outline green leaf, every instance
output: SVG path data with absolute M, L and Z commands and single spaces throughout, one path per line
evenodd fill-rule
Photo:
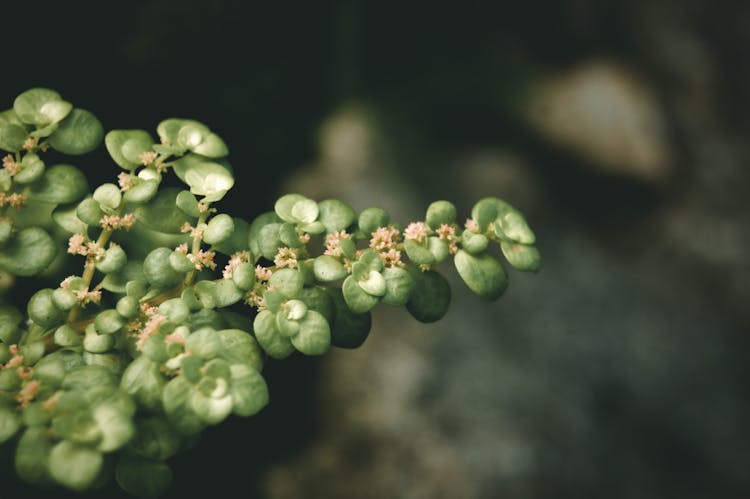
M 61 121 L 64 118 L 72 111 L 72 104 L 63 100 L 59 94 L 52 90 L 44 88 L 33 88 L 22 93 L 15 99 L 13 109 L 20 120 L 26 123 L 40 126 L 44 126 Z
M 115 344 L 115 340 L 114 336 L 107 334 L 99 334 L 93 329 L 87 327 L 83 342 L 83 347 L 85 351 L 92 353 L 105 353 L 110 351 Z
M 260 374 L 254 369 L 243 363 L 231 364 L 230 394 L 233 405 L 233 413 L 239 416 L 251 416 L 257 413 L 268 404 L 269 398 L 269 394 L 266 382 Z
M 217 287 L 216 282 L 208 280 L 201 280 L 192 287 L 195 293 L 195 297 L 204 309 L 213 309 L 218 305 L 217 292 Z
M 299 200 L 292 206 L 291 215 L 296 222 L 303 224 L 310 224 L 316 220 L 319 213 L 318 204 L 313 200 L 305 198 Z
M 144 499 L 157 498 L 166 492 L 171 483 L 173 474 L 169 466 L 163 462 L 153 461 L 146 459 L 141 459 L 129 456 L 123 456 L 118 460 L 115 470 L 115 478 L 119 486 L 130 494 Z
M 30 153 L 25 155 L 21 163 L 21 169 L 13 178 L 14 182 L 21 184 L 30 184 L 36 181 L 41 177 L 45 170 L 45 164 L 39 157 L 39 156 L 33 153 Z
M 116 405 L 104 403 L 97 406 L 92 410 L 92 415 L 101 432 L 102 437 L 98 444 L 97 449 L 102 452 L 111 452 L 118 449 L 128 442 L 133 436 L 135 432 L 135 427 L 129 414 L 121 412 Z
M 53 299 L 53 294 L 54 290 L 46 288 L 36 292 L 29 300 L 27 307 L 27 313 L 30 319 L 41 326 L 47 328 L 54 326 L 61 322 L 64 317 L 63 311 L 56 306 Z
M 335 199 L 327 199 L 318 203 L 319 214 L 318 218 L 325 228 L 326 233 L 331 233 L 346 229 L 354 222 L 356 215 L 354 211 L 351 207 L 339 200 Z
M 12 152 L 16 152 L 20 151 L 27 137 L 27 132 L 23 124 L 18 118 L 15 112 L 11 109 L 0 113 L 0 149 Z
M 504 255 L 508 262 L 515 268 L 519 270 L 526 271 L 536 272 L 540 269 L 541 260 L 540 253 L 535 247 L 518 243 L 512 243 L 505 241 L 501 241 L 501 248 Z
M 101 272 L 106 274 L 119 271 L 127 264 L 127 256 L 124 250 L 119 246 L 110 246 L 105 252 L 103 259 L 96 262 L 96 268 Z
M 141 155 L 145 152 L 151 151 L 154 143 L 153 139 L 149 133 L 143 130 L 112 130 L 105 135 L 105 146 L 110 155 L 117 165 L 123 168 L 131 171 L 142 165 Z
M 275 314 L 268 310 L 262 310 L 256 315 L 253 325 L 255 336 L 259 344 L 270 357 L 277 359 L 282 359 L 288 356 L 294 351 L 294 347 L 288 338 L 281 336 L 276 328 Z
M 276 214 L 282 220 L 289 223 L 296 223 L 300 221 L 293 215 L 292 211 L 296 203 L 300 201 L 311 200 L 300 194 L 293 193 L 291 194 L 286 194 L 277 200 L 274 206 L 274 210 Z
M 19 231 L 12 240 L 0 249 L 0 267 L 17 276 L 32 276 L 40 273 L 46 269 L 54 259 L 57 254 L 57 245 L 46 231 L 38 227 L 29 227 Z
M 358 280 L 358 284 L 364 291 L 373 296 L 380 297 L 384 295 L 386 291 L 386 283 L 385 279 L 381 273 L 372 269 L 364 280 Z
M 475 233 L 469 230 L 464 230 L 461 237 L 461 245 L 464 250 L 472 254 L 478 254 L 483 252 L 488 247 L 489 239 L 484 235 Z
M 124 192 L 123 197 L 126 202 L 139 204 L 149 202 L 157 193 L 160 182 L 155 179 L 142 180 L 138 179 L 131 188 Z
M 233 229 L 229 237 L 218 243 L 214 243 L 212 250 L 213 249 L 227 255 L 231 255 L 237 252 L 247 251 L 248 247 L 248 238 L 249 224 L 243 219 L 236 217 L 232 217 Z
M 25 481 L 31 483 L 38 485 L 42 485 L 50 482 L 49 465 L 49 457 L 52 446 L 52 442 L 48 436 L 48 429 L 43 427 L 34 427 L 26 430 L 20 439 L 17 445 L 15 455 L 15 469 L 19 477 Z
M 80 334 L 73 328 L 66 324 L 56 328 L 53 339 L 56 344 L 63 347 L 79 346 L 82 342 Z
M 382 303 L 393 306 L 403 306 L 409 301 L 411 294 L 415 286 L 414 280 L 409 272 L 403 268 L 395 267 L 384 268 L 382 272 L 386 285 L 386 291 L 382 298 Z
M 101 453 L 86 446 L 79 445 L 68 441 L 61 441 L 52 448 L 49 457 L 49 469 L 53 478 L 62 485 L 74 491 L 83 491 L 90 487 L 98 476 L 103 460 Z
M 361 212 L 358 219 L 358 226 L 361 231 L 368 235 L 375 231 L 378 227 L 386 227 L 390 220 L 389 214 L 381 208 L 375 207 L 370 207 Z
M 203 240 L 208 244 L 218 244 L 229 238 L 234 230 L 234 223 L 231 216 L 222 213 L 215 216 L 209 221 L 203 235 Z
M 446 279 L 436 271 L 421 272 L 420 270 L 414 267 L 407 267 L 415 283 L 415 286 L 409 300 L 406 305 L 407 309 L 418 321 L 426 323 L 434 322 L 442 318 L 448 310 L 451 298 L 451 293 L 450 286 Z
M 98 333 L 103 334 L 112 334 L 120 330 L 125 323 L 124 318 L 114 309 L 108 309 L 100 312 L 96 317 L 94 321 L 94 325 Z
M 473 292 L 479 296 L 489 301 L 493 301 L 500 297 L 507 287 L 508 281 L 504 269 L 498 261 L 488 254 L 483 254 L 479 256 L 472 255 L 466 251 L 460 250 L 455 255 L 454 262 L 457 270 L 462 279 Z
M 183 277 L 171 267 L 169 258 L 172 253 L 172 249 L 161 247 L 153 250 L 148 254 L 143 262 L 143 274 L 151 285 L 161 288 L 167 288 L 176 285 L 181 282 Z
M 190 406 L 194 413 L 203 420 L 206 424 L 213 425 L 220 423 L 232 412 L 232 399 L 230 394 L 228 393 L 221 397 L 216 398 L 205 394 L 198 390 L 194 390 L 191 394 L 190 399 Z
M 519 243 L 529 245 L 533 244 L 536 240 L 535 235 L 528 225 L 523 216 L 516 210 L 506 203 L 503 203 L 504 207 L 497 219 L 493 224 L 493 228 L 497 236 L 501 238 L 506 238 Z
M 75 210 L 75 214 L 79 221 L 89 226 L 97 227 L 101 219 L 104 215 L 104 213 L 101 209 L 99 203 L 95 201 L 92 197 L 86 197 L 78 204 Z M 86 230 L 84 226 L 84 230 L 79 232 L 86 234 Z
M 212 202 L 220 200 L 234 184 L 233 174 L 227 162 L 212 161 L 200 156 L 189 154 L 174 162 L 174 170 L 176 175 L 190 187 L 190 191 L 194 194 L 204 196 L 204 200 Z
M 4 406 L 0 406 L 0 445 L 15 435 L 21 425 L 21 418 L 18 412 L 13 408 Z
M 222 308 L 227 307 L 240 301 L 244 295 L 243 291 L 235 285 L 233 281 L 228 279 L 220 279 L 213 281 L 215 284 L 214 295 L 216 299 L 216 306 Z
M 350 310 L 355 313 L 363 313 L 367 312 L 375 306 L 379 302 L 379 297 L 371 295 L 361 288 L 359 283 L 353 276 L 349 276 L 344 281 L 342 288 L 343 297 Z
M 200 212 L 198 209 L 198 202 L 194 195 L 190 192 L 185 190 L 181 190 L 177 195 L 175 201 L 176 205 L 182 212 L 191 217 L 196 218 L 200 216 Z
M 104 131 L 101 122 L 91 113 L 83 109 L 75 108 L 71 112 L 65 119 L 60 122 L 56 131 L 49 137 L 48 141 L 51 147 L 60 152 L 71 155 L 79 155 L 87 153 L 95 149 L 103 139 Z
M 216 330 L 208 327 L 204 327 L 194 332 L 187 337 L 185 344 L 185 349 L 192 351 L 193 354 L 205 359 L 210 359 L 214 358 L 221 353 L 222 347 L 222 342 Z
M 167 317 L 170 322 L 177 324 L 181 324 L 187 321 L 190 311 L 190 310 L 184 300 L 180 298 L 173 298 L 162 302 L 159 306 L 159 313 Z
M 72 234 L 77 233 L 86 234 L 87 227 L 85 223 L 80 220 L 77 215 L 77 205 L 61 205 L 56 207 L 52 214 L 52 217 L 55 222 L 68 233 Z
M 190 435 L 200 432 L 205 426 L 204 422 L 193 412 L 189 401 L 192 394 L 195 389 L 193 385 L 186 380 L 184 376 L 177 376 L 171 380 L 166 384 L 162 393 L 162 399 L 164 410 L 168 418 L 174 429 L 183 434 Z
M 248 231 L 248 245 L 252 254 L 257 257 L 261 255 L 272 260 L 277 249 L 275 247 L 273 253 L 269 258 L 261 248 L 261 244 L 265 238 L 261 236 L 261 230 L 269 224 L 277 224 L 281 221 L 277 215 L 273 212 L 266 212 L 253 219 Z M 278 229 L 279 225 L 276 226 L 275 236 L 278 241 Z
M 302 275 L 299 271 L 285 268 L 275 271 L 269 281 L 269 285 L 289 298 L 294 298 L 301 290 L 304 284 L 304 280 Z
M 116 387 L 117 383 L 117 379 L 113 373 L 103 366 L 95 365 L 87 365 L 74 368 L 68 371 L 63 381 L 62 389 L 74 389 L 89 390 L 104 387 Z
M 404 248 L 410 260 L 416 264 L 422 265 L 423 264 L 431 264 L 436 262 L 435 255 L 430 250 L 427 239 L 424 243 L 420 243 L 412 239 L 408 239 L 404 241 Z
M 425 220 L 427 224 L 431 229 L 435 230 L 443 224 L 451 225 L 456 222 L 456 209 L 452 202 L 441 200 L 430 204 L 427 210 Z
M 161 233 L 174 234 L 181 234 L 181 229 L 184 223 L 194 223 L 194 219 L 188 216 L 176 206 L 176 200 L 181 189 L 174 188 L 166 188 L 161 190 L 147 203 L 136 208 L 134 212 L 138 222 L 153 230 Z
M 476 221 L 479 226 L 480 232 L 484 232 L 491 223 L 493 223 L 498 215 L 498 209 L 496 201 L 496 198 L 484 198 L 476 203 L 472 209 L 472 218 Z
M 263 358 L 261 350 L 256 340 L 248 332 L 238 329 L 224 329 L 217 332 L 219 338 L 222 346 L 219 356 L 232 364 L 239 363 L 245 363 L 250 365 L 260 373 L 263 365 Z
M 250 262 L 242 262 L 232 270 L 232 279 L 235 285 L 242 290 L 246 291 L 251 290 L 254 286 L 256 277 L 255 274 L 255 268 Z
M 89 186 L 84 174 L 74 166 L 66 164 L 57 164 L 46 170 L 43 175 L 29 190 L 29 198 L 33 200 L 59 204 L 72 203 L 81 199 L 89 192 Z
M 296 349 L 306 355 L 321 355 L 328 351 L 331 341 L 331 333 L 328 321 L 319 313 L 310 309 L 299 322 L 300 328 L 299 333 L 291 338 L 292 343 Z
M 20 331 L 17 326 L 23 318 L 23 315 L 13 306 L 6 304 L 0 304 L 0 340 L 6 344 L 12 344 L 17 343 L 20 335 Z
M 333 318 L 330 324 L 331 327 L 332 345 L 343 348 L 357 348 L 365 341 L 370 331 L 372 318 L 370 312 L 360 314 L 352 312 L 346 304 L 340 289 L 326 288 L 325 290 L 330 297 L 333 305 Z
M 346 269 L 342 263 L 334 257 L 327 255 L 322 255 L 314 259 L 313 269 L 315 277 L 322 282 L 330 282 L 342 279 L 347 275 Z

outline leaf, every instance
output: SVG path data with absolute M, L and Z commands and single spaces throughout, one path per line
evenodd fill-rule
M 66 164 L 57 164 L 46 170 L 43 175 L 30 189 L 28 193 L 31 200 L 42 201 L 50 203 L 63 204 L 70 203 L 81 200 L 89 191 L 89 186 L 86 178 L 84 174 L 74 166 Z
M 0 249 L 0 267 L 17 276 L 32 276 L 40 273 L 46 269 L 54 259 L 57 254 L 57 246 L 54 241 L 45 230 L 37 227 L 29 227 L 19 231 L 13 239 Z
M 263 356 L 260 348 L 256 340 L 248 332 L 238 329 L 224 329 L 217 332 L 219 338 L 222 346 L 219 356 L 232 364 L 241 363 L 249 364 L 256 370 L 260 372 L 263 366 Z
M 223 421 L 232 411 L 233 406 L 231 395 L 228 393 L 222 397 L 216 398 L 206 395 L 199 390 L 195 390 L 191 393 L 190 402 L 190 406 L 194 413 L 206 423 L 210 425 L 214 425 Z
M 539 270 L 541 263 L 541 258 L 539 252 L 535 247 L 518 243 L 512 243 L 501 240 L 501 248 L 504 255 L 508 262 L 515 268 L 519 270 L 535 272 Z
M 108 404 L 101 404 L 94 408 L 92 414 L 95 421 L 101 432 L 102 437 L 97 447 L 100 452 L 111 452 L 120 448 L 132 438 L 135 433 L 135 428 L 131 417 L 126 413 L 121 412 L 117 406 Z
M 257 413 L 268 404 L 269 398 L 269 394 L 267 384 L 259 372 L 243 363 L 231 364 L 230 393 L 233 404 L 233 413 L 239 416 L 251 416 Z
M 383 296 L 386 291 L 386 283 L 385 279 L 381 273 L 372 269 L 364 280 L 358 280 L 358 285 L 367 293 L 374 296 L 379 297 Z
M 395 306 L 403 306 L 408 302 L 415 285 L 414 280 L 408 271 L 399 267 L 391 267 L 383 269 L 382 273 L 386 284 L 386 291 L 382 298 L 382 302 L 388 305 Z
M 162 415 L 135 420 L 137 429 L 134 439 L 130 443 L 130 447 L 132 447 L 139 456 L 159 461 L 168 459 L 178 452 L 180 445 L 180 437 L 172 428 L 168 421 Z
M 220 200 L 234 184 L 234 178 L 231 170 L 226 162 L 212 161 L 200 156 L 189 154 L 174 162 L 174 170 L 176 175 L 190 187 L 190 191 L 194 194 L 204 196 L 205 200 L 211 202 Z
M 75 108 L 71 112 L 65 119 L 60 122 L 56 131 L 49 137 L 48 141 L 51 147 L 62 153 L 72 155 L 79 155 L 87 153 L 95 149 L 103 139 L 104 131 L 101 122 L 91 113 L 83 109 Z
M 292 211 L 296 203 L 300 201 L 308 200 L 309 199 L 300 194 L 293 193 L 291 194 L 286 194 L 277 200 L 274 206 L 274 210 L 277 216 L 282 220 L 289 223 L 296 223 L 298 222 L 297 218 L 293 215 Z
M 262 310 L 256 315 L 253 325 L 255 336 L 259 344 L 270 357 L 277 359 L 282 359 L 289 356 L 294 351 L 294 347 L 288 338 L 281 336 L 276 328 L 275 319 L 275 314 L 268 310 Z
M 352 312 L 345 302 L 340 289 L 326 288 L 326 292 L 330 296 L 333 306 L 333 318 L 330 324 L 331 329 L 332 343 L 334 346 L 344 348 L 357 348 L 365 341 L 369 334 L 372 320 L 371 313 L 369 312 L 359 314 Z
M 363 313 L 367 312 L 375 306 L 379 302 L 379 297 L 371 295 L 361 288 L 360 285 L 353 276 L 349 276 L 344 281 L 342 288 L 343 297 L 350 310 L 355 313 Z
M 321 355 L 328 351 L 331 341 L 331 334 L 330 327 L 327 320 L 319 313 L 310 309 L 299 322 L 300 328 L 298 334 L 292 337 L 291 341 L 296 349 L 306 355 Z
M 16 152 L 20 151 L 27 137 L 27 132 L 23 124 L 12 109 L 0 113 L 0 149 L 12 152 Z
M 52 444 L 49 438 L 47 437 L 48 429 L 43 427 L 36 427 L 32 428 L 28 428 L 21 437 L 17 445 L 15 453 L 15 469 L 21 479 L 27 482 L 42 485 L 49 482 L 51 478 L 49 472 L 49 457 Z
M 425 221 L 430 228 L 434 230 L 444 224 L 451 225 L 455 223 L 456 219 L 456 208 L 451 202 L 443 200 L 433 202 L 429 205 L 426 213 L 426 217 Z
M 462 250 L 459 250 L 456 254 L 454 260 L 457 271 L 470 290 L 482 298 L 489 301 L 493 301 L 500 297 L 508 285 L 508 280 L 504 270 L 500 263 L 490 255 L 486 254 L 476 256 Z
M 172 253 L 171 249 L 164 247 L 160 247 L 151 251 L 146 257 L 143 262 L 143 274 L 150 284 L 156 287 L 163 288 L 167 288 L 176 285 L 181 282 L 183 277 L 171 267 L 169 259 Z
M 483 234 L 475 233 L 469 230 L 464 230 L 461 236 L 461 245 L 464 250 L 472 254 L 478 254 L 484 252 L 488 245 L 489 239 Z
M 222 213 L 215 216 L 209 221 L 203 235 L 203 240 L 208 244 L 218 244 L 229 238 L 232 234 L 234 230 L 234 223 L 231 216 Z
M 247 291 L 251 290 L 254 286 L 256 277 L 255 274 L 255 268 L 250 262 L 242 262 L 232 270 L 232 279 L 235 285 L 242 290 Z
M 157 193 L 160 182 L 154 179 L 142 180 L 138 179 L 131 188 L 124 192 L 123 197 L 126 202 L 139 204 L 149 202 Z
M 281 221 L 275 212 L 266 212 L 254 218 L 248 230 L 248 245 L 252 254 L 257 257 L 261 255 L 268 257 L 261 247 L 261 244 L 265 238 L 261 234 L 261 230 L 269 224 L 276 224 Z M 277 242 L 278 240 L 278 225 L 277 225 L 275 233 Z M 274 248 L 273 254 L 269 256 L 271 260 L 275 255 L 276 249 Z
M 117 165 L 123 168 L 131 171 L 142 165 L 141 155 L 145 152 L 151 151 L 154 143 L 153 139 L 149 133 L 143 130 L 112 130 L 105 135 L 105 146 L 110 155 Z
M 43 327 L 48 328 L 56 325 L 63 320 L 64 316 L 63 311 L 56 306 L 53 299 L 53 289 L 46 288 L 38 291 L 29 299 L 27 307 L 27 315 L 33 321 Z
M 495 220 L 498 215 L 498 208 L 496 202 L 496 198 L 484 198 L 477 202 L 472 209 L 472 218 L 476 221 L 479 226 L 480 232 L 484 232 L 491 223 Z
M 390 220 L 389 214 L 381 208 L 375 207 L 370 207 L 361 212 L 358 219 L 358 225 L 359 229 L 368 235 L 375 231 L 378 227 L 386 227 Z
M 60 121 L 72 111 L 72 105 L 68 102 L 64 101 L 58 93 L 52 90 L 44 88 L 33 88 L 22 93 L 15 99 L 13 109 L 20 120 L 26 123 L 41 126 L 49 125 Z
M 290 298 L 294 298 L 301 291 L 304 284 L 304 279 L 300 271 L 284 268 L 274 272 L 269 281 L 269 286 L 277 290 L 287 297 Z
M 119 486 L 130 494 L 144 499 L 157 498 L 167 491 L 172 480 L 173 475 L 169 466 L 163 462 L 153 461 L 146 459 L 141 459 L 129 456 L 123 456 L 118 460 L 115 470 L 115 478 Z
M 336 199 L 327 199 L 318 203 L 319 214 L 318 218 L 325 228 L 327 234 L 347 229 L 354 221 L 356 216 L 354 210 L 343 202 Z
M 52 448 L 49 457 L 49 469 L 53 478 L 61 484 L 70 489 L 79 492 L 87 489 L 93 484 L 99 473 L 103 460 L 101 453 L 86 446 L 79 445 L 68 441 L 61 441 Z
M 174 188 L 166 188 L 158 191 L 156 195 L 147 203 L 136 208 L 134 213 L 138 222 L 157 232 L 171 234 L 181 234 L 181 229 L 184 224 L 194 222 L 194 218 L 190 217 L 177 207 L 176 202 L 180 189 Z
M 407 309 L 418 321 L 426 323 L 434 322 L 442 318 L 448 310 L 451 298 L 451 293 L 450 286 L 446 279 L 436 271 L 431 270 L 426 272 L 422 272 L 418 269 L 413 267 L 407 267 L 414 280 L 415 286 L 409 299 L 406 305 Z
M 317 279 L 324 282 L 330 282 L 342 279 L 347 275 L 346 269 L 342 263 L 334 257 L 327 255 L 322 255 L 315 258 L 313 265 L 314 274 Z
M 166 383 L 164 376 L 160 371 L 159 364 L 144 356 L 140 356 L 129 364 L 122 375 L 120 386 L 122 390 L 135 398 L 139 406 L 149 410 L 157 410 L 161 408 L 162 392 Z
M 21 418 L 16 410 L 11 407 L 5 406 L 0 406 L 0 445 L 15 435 L 21 425 Z
M 30 184 L 36 181 L 41 177 L 45 170 L 45 164 L 35 153 L 27 153 L 24 157 L 21 163 L 21 169 L 13 178 L 14 182 L 21 184 Z
M 185 349 L 193 352 L 193 354 L 205 359 L 210 359 L 214 358 L 221 353 L 222 347 L 222 343 L 217 331 L 212 328 L 206 327 L 196 330 L 188 336 L 185 343 Z
M 423 264 L 430 264 L 435 262 L 435 255 L 432 253 L 427 245 L 427 241 L 424 243 L 420 243 L 412 239 L 406 239 L 404 242 L 404 248 L 410 260 L 416 264 L 422 265 Z
M 190 435 L 200 432 L 205 426 L 204 422 L 195 414 L 190 406 L 189 400 L 192 394 L 195 389 L 193 385 L 186 380 L 184 376 L 177 376 L 171 380 L 166 384 L 162 393 L 162 399 L 164 410 L 168 418 L 174 429 L 183 434 Z

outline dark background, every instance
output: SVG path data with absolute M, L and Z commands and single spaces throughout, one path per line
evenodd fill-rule
M 227 212 L 249 219 L 271 207 L 275 198 L 321 158 L 321 125 L 349 104 L 362 107 L 388 150 L 387 168 L 371 175 L 389 177 L 416 207 L 438 198 L 453 199 L 465 211 L 492 186 L 469 167 L 475 157 L 513 156 L 515 167 L 498 160 L 482 171 L 508 181 L 501 193 L 526 213 L 538 236 L 545 266 L 537 277 L 512 273 L 508 295 L 496 305 L 477 306 L 457 288 L 457 307 L 446 319 L 450 332 L 437 333 L 421 354 L 437 368 L 412 403 L 450 449 L 468 485 L 460 497 L 624 497 L 747 497 L 750 493 L 750 448 L 747 350 L 749 253 L 750 4 L 743 2 L 572 0 L 561 2 L 254 2 L 235 0 L 156 0 L 124 2 L 17 2 L 2 6 L 0 108 L 11 107 L 14 96 L 32 86 L 51 87 L 75 105 L 93 111 L 107 128 L 154 128 L 165 117 L 190 117 L 207 123 L 228 143 L 237 186 L 221 204 Z M 408 431 L 385 439 L 376 430 L 353 442 L 329 468 L 315 463 L 315 452 L 330 435 L 320 409 L 327 399 L 329 360 L 296 358 L 266 367 L 273 403 L 258 416 L 210 429 L 194 452 L 172 459 L 176 480 L 168 495 L 225 493 L 251 497 L 419 497 L 422 484 L 437 479 L 428 468 L 408 468 L 431 450 L 417 444 L 403 460 L 408 478 L 379 471 L 392 456 L 382 449 L 402 448 L 413 437 Z M 614 69 L 615 82 L 635 80 L 652 98 L 647 105 L 663 126 L 657 138 L 641 131 L 634 140 L 657 140 L 667 158 L 645 167 L 618 152 L 598 154 L 596 139 L 568 143 L 527 117 L 544 89 L 587 64 Z M 118 173 L 103 149 L 75 161 L 96 182 L 111 181 Z M 531 463 L 518 468 L 492 459 L 511 447 L 520 444 Z M 13 481 L 11 469 L 3 469 L 0 497 L 36 494 Z M 342 179 L 333 193 L 359 207 Z M 266 484 L 286 472 L 291 493 Z M 493 437 L 481 441 L 479 427 Z M 336 187 L 336 177 L 320 180 Z

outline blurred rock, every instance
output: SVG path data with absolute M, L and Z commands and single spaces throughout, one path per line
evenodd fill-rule
M 651 87 L 636 72 L 614 61 L 597 60 L 584 63 L 565 72 L 548 76 L 537 83 L 527 110 L 527 121 L 544 137 L 583 157 L 593 166 L 612 173 L 635 177 L 647 181 L 657 181 L 665 178 L 670 172 L 672 160 L 664 115 L 660 103 Z

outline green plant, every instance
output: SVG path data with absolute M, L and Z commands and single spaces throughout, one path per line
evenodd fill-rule
M 95 116 L 66 102 L 54 91 L 36 87 L 17 96 L 12 109 L 0 113 L 0 148 L 7 151 L 0 174 L 0 282 L 6 283 L 0 302 L 0 441 L 5 451 L 13 451 L 17 475 L 34 484 L 55 483 L 79 492 L 115 480 L 130 494 L 155 497 L 168 487 L 172 474 L 166 462 L 207 426 L 217 424 L 230 415 L 251 416 L 267 405 L 269 394 L 261 371 L 266 358 L 282 359 L 298 351 L 307 355 L 322 355 L 332 346 L 354 348 L 364 343 L 371 326 L 370 310 L 379 303 L 405 307 L 418 321 L 433 322 L 444 316 L 450 301 L 450 287 L 435 267 L 451 257 L 460 276 L 472 291 L 486 300 L 496 300 L 507 287 L 506 273 L 487 247 L 496 242 L 509 263 L 517 269 L 536 271 L 540 265 L 533 234 L 520 213 L 498 198 L 479 200 L 463 228 L 457 224 L 456 208 L 446 200 L 430 204 L 424 220 L 400 226 L 381 208 L 368 208 L 359 213 L 337 199 L 315 201 L 296 193 L 280 197 L 272 210 L 249 221 L 220 212 L 216 205 L 234 184 L 226 143 L 204 125 L 192 120 L 168 119 L 157 125 L 158 143 L 143 130 L 113 130 L 106 134 Z M 49 148 L 67 155 L 86 154 L 103 141 L 113 161 L 122 169 L 116 183 L 104 183 L 91 192 L 85 174 L 67 163 L 47 166 L 42 158 Z M 16 278 L 46 278 L 54 286 L 37 290 L 26 303 L 11 303 L 9 290 Z M 161 185 L 173 173 L 187 188 Z

